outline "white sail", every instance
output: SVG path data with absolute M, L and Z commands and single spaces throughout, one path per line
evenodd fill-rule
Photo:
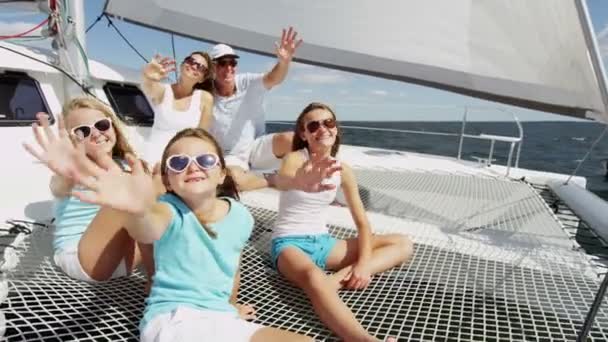
M 476 1 L 472 0 L 431 0 L 423 1 L 385 0 L 381 1 L 323 0 L 298 1 L 294 0 L 256 1 L 234 0 L 213 1 L 193 0 L 171 0 L 124 1 L 108 0 L 105 12 L 132 22 L 211 42 L 223 42 L 248 51 L 271 54 L 280 29 L 292 24 L 306 41 L 298 53 L 299 61 L 420 84 L 505 103 L 580 117 L 601 115 L 606 118 L 601 88 L 590 58 L 595 51 L 583 34 L 586 22 L 577 10 L 576 0 L 545 1 L 509 0 Z

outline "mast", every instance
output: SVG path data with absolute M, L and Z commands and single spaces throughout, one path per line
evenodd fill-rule
M 70 72 L 79 83 L 88 86 L 89 80 L 88 62 L 86 55 L 85 13 L 83 0 L 65 0 L 57 2 L 61 7 L 60 23 L 61 31 L 57 38 L 57 43 L 59 50 L 59 56 L 61 67 Z M 69 99 L 83 94 L 82 88 L 70 81 L 64 82 L 65 99 Z

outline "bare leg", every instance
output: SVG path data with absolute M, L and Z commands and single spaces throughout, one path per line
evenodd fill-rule
M 268 187 L 269 185 L 268 181 L 264 178 L 258 176 L 250 171 L 246 171 L 240 167 L 236 166 L 228 166 L 232 176 L 240 192 L 241 191 L 255 190 L 258 189 Z
M 369 260 L 372 274 L 379 273 L 401 264 L 409 261 L 413 254 L 414 249 L 412 241 L 406 235 L 398 234 L 390 234 L 386 235 L 374 235 L 372 242 L 372 258 Z M 335 281 L 341 281 L 348 272 L 347 270 L 357 261 L 358 255 L 358 242 L 356 238 L 345 240 L 339 240 L 331 252 L 327 259 L 327 268 L 331 270 L 339 270 L 331 278 Z
M 124 258 L 128 272 L 132 270 L 141 262 L 141 256 L 135 242 L 124 228 L 127 218 L 124 213 L 119 212 L 113 209 L 104 207 L 100 209 L 96 216 L 90 224 L 79 241 L 78 252 L 79 260 L 84 271 L 92 278 L 99 281 L 108 280 L 119 264 Z
M 152 278 L 154 274 L 155 268 L 153 257 L 153 245 L 149 244 L 137 243 L 138 248 L 142 259 L 141 261 L 144 267 L 146 273 L 147 283 L 146 281 L 145 294 L 149 294 L 151 288 L 152 282 Z
M 325 273 L 314 264 L 312 262 L 307 255 L 297 248 L 293 247 L 287 247 L 280 254 L 278 260 L 278 268 L 281 274 L 287 278 L 290 282 L 304 290 L 311 302 L 315 311 L 321 320 L 335 333 L 341 338 L 348 341 L 378 341 L 370 335 L 366 331 L 357 320 L 355 316 L 338 295 L 335 287 Z
M 272 148 L 274 154 L 277 158 L 281 158 L 288 153 L 292 151 L 293 132 L 283 132 L 279 133 L 276 133 L 273 135 Z
M 263 327 L 255 332 L 250 341 L 253 342 L 276 342 L 289 341 L 304 342 L 313 341 L 313 339 L 309 337 L 291 332 L 275 328 L 269 327 Z

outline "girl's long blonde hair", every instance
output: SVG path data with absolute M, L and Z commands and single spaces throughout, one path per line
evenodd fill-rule
M 70 113 L 77 109 L 91 109 L 99 111 L 106 117 L 110 119 L 116 135 L 116 142 L 112 151 L 112 157 L 124 160 L 127 154 L 137 155 L 135 151 L 128 141 L 125 132 L 125 127 L 121 120 L 115 115 L 111 109 L 100 101 L 92 97 L 82 96 L 84 97 L 78 97 L 71 100 L 64 106 L 62 114 L 65 120 L 70 114 Z

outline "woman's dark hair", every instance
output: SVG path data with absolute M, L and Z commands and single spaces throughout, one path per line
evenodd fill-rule
M 301 133 L 306 129 L 304 126 L 304 119 L 306 115 L 310 112 L 314 110 L 321 109 L 328 111 L 332 116 L 336 123 L 337 133 L 336 138 L 334 144 L 331 149 L 331 156 L 335 157 L 339 149 L 340 144 L 341 140 L 341 130 L 334 111 L 327 105 L 317 102 L 312 102 L 304 108 L 297 118 L 294 129 L 294 133 L 292 145 L 292 151 L 296 151 L 304 148 L 308 148 L 308 142 L 307 142 L 301 138 Z
M 187 128 L 178 132 L 169 142 L 163 152 L 161 163 L 161 173 L 163 182 L 166 188 L 169 189 L 169 184 L 167 176 L 167 160 L 170 147 L 181 139 L 191 137 L 200 139 L 211 143 L 214 147 L 215 151 L 219 158 L 221 168 L 225 173 L 225 178 L 223 183 L 218 186 L 217 191 L 217 196 L 228 197 L 238 200 L 240 199 L 238 189 L 229 169 L 226 166 L 223 151 L 214 137 L 204 129 L 200 128 Z M 217 237 L 217 233 L 205 225 L 201 221 L 201 225 L 213 239 Z M 173 191 L 167 191 L 171 193 Z
M 212 81 L 214 77 L 215 73 L 215 68 L 211 58 L 208 53 L 200 51 L 195 51 L 185 58 L 191 57 L 194 55 L 199 55 L 204 58 L 207 64 L 207 70 L 204 76 L 203 81 L 198 83 L 194 85 L 194 89 L 199 89 L 204 90 L 210 92 L 212 91 Z

